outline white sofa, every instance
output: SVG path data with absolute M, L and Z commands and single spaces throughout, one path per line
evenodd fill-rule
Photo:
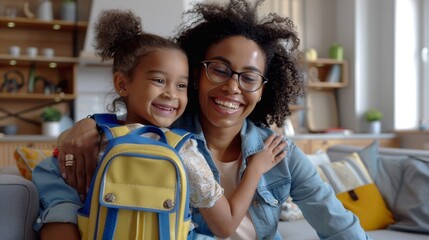
M 396 223 L 385 229 L 368 231 L 368 235 L 375 240 L 429 240 L 429 151 L 394 148 L 378 148 L 378 144 L 373 144 L 365 148 L 346 146 L 334 146 L 326 150 L 331 161 L 336 161 L 353 152 L 357 152 L 364 162 L 385 200 L 387 205 L 395 217 Z M 304 220 L 298 220 L 296 221 L 280 221 L 278 228 L 284 239 L 291 240 L 308 240 L 319 239 L 313 228 Z M 413 161 L 418 161 L 418 166 L 413 165 Z M 415 172 L 415 167 L 419 168 L 419 172 Z M 413 189 L 411 194 L 409 189 Z

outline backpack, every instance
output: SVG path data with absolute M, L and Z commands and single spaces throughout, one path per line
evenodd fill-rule
M 109 141 L 102 158 L 98 165 L 90 186 L 84 205 L 78 212 L 78 224 L 82 239 L 180 239 L 187 239 L 191 221 L 189 209 L 189 191 L 185 169 L 178 152 L 184 143 L 191 137 L 190 133 L 180 129 L 172 129 L 165 133 L 157 127 L 147 126 L 131 131 L 125 126 L 117 125 L 116 114 L 96 114 L 92 116 L 96 121 L 99 129 L 102 129 Z M 140 136 L 141 134 L 150 132 L 159 135 L 160 140 Z

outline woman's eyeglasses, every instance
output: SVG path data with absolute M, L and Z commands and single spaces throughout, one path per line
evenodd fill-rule
M 211 82 L 219 84 L 227 81 L 235 74 L 237 74 L 238 83 L 241 89 L 248 92 L 253 92 L 261 88 L 263 84 L 264 84 L 268 81 L 265 77 L 258 73 L 253 71 L 249 71 L 239 72 L 234 71 L 227 65 L 225 63 L 213 61 L 203 61 L 202 63 L 205 67 L 207 76 Z

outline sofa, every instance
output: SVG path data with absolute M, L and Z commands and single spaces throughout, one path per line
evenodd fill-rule
M 375 240 L 429 240 L 429 151 L 393 148 L 381 148 L 375 143 L 365 148 L 346 146 L 333 146 L 327 150 L 327 155 L 332 162 L 338 161 L 352 153 L 358 153 L 367 167 L 375 183 L 386 201 L 386 205 L 392 210 L 396 223 L 381 229 L 368 231 L 369 236 Z M 38 194 L 32 182 L 21 176 L 27 173 L 13 165 L 0 169 L 0 227 L 1 239 L 9 240 L 22 239 L 27 240 L 38 239 L 31 226 L 37 218 L 38 204 Z M 302 217 L 292 220 L 280 222 L 278 228 L 284 239 L 293 240 L 304 240 L 319 239 L 312 227 Z M 419 163 L 417 173 L 413 164 L 415 160 Z
M 357 153 L 360 157 L 368 170 L 386 203 L 386 205 L 392 212 L 396 222 L 381 229 L 367 231 L 368 235 L 375 240 L 429 240 L 429 151 L 423 150 L 392 148 L 379 148 L 377 142 L 365 147 L 361 147 L 338 145 L 328 148 L 326 152 L 331 162 L 339 161 L 345 157 L 353 153 Z M 315 231 L 304 218 L 295 217 L 294 219 L 286 221 L 280 221 L 278 228 L 284 239 L 293 240 L 306 240 L 319 239 Z

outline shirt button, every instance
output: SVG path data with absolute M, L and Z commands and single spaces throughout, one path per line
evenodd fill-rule
M 278 200 L 276 199 L 275 199 L 272 201 L 274 202 L 272 203 L 277 205 L 278 204 Z
M 253 205 L 257 206 L 258 204 L 259 206 L 259 202 L 255 200 L 254 202 L 253 200 Z
M 37 218 L 36 222 L 40 224 L 41 222 L 42 224 L 42 220 L 39 218 Z

